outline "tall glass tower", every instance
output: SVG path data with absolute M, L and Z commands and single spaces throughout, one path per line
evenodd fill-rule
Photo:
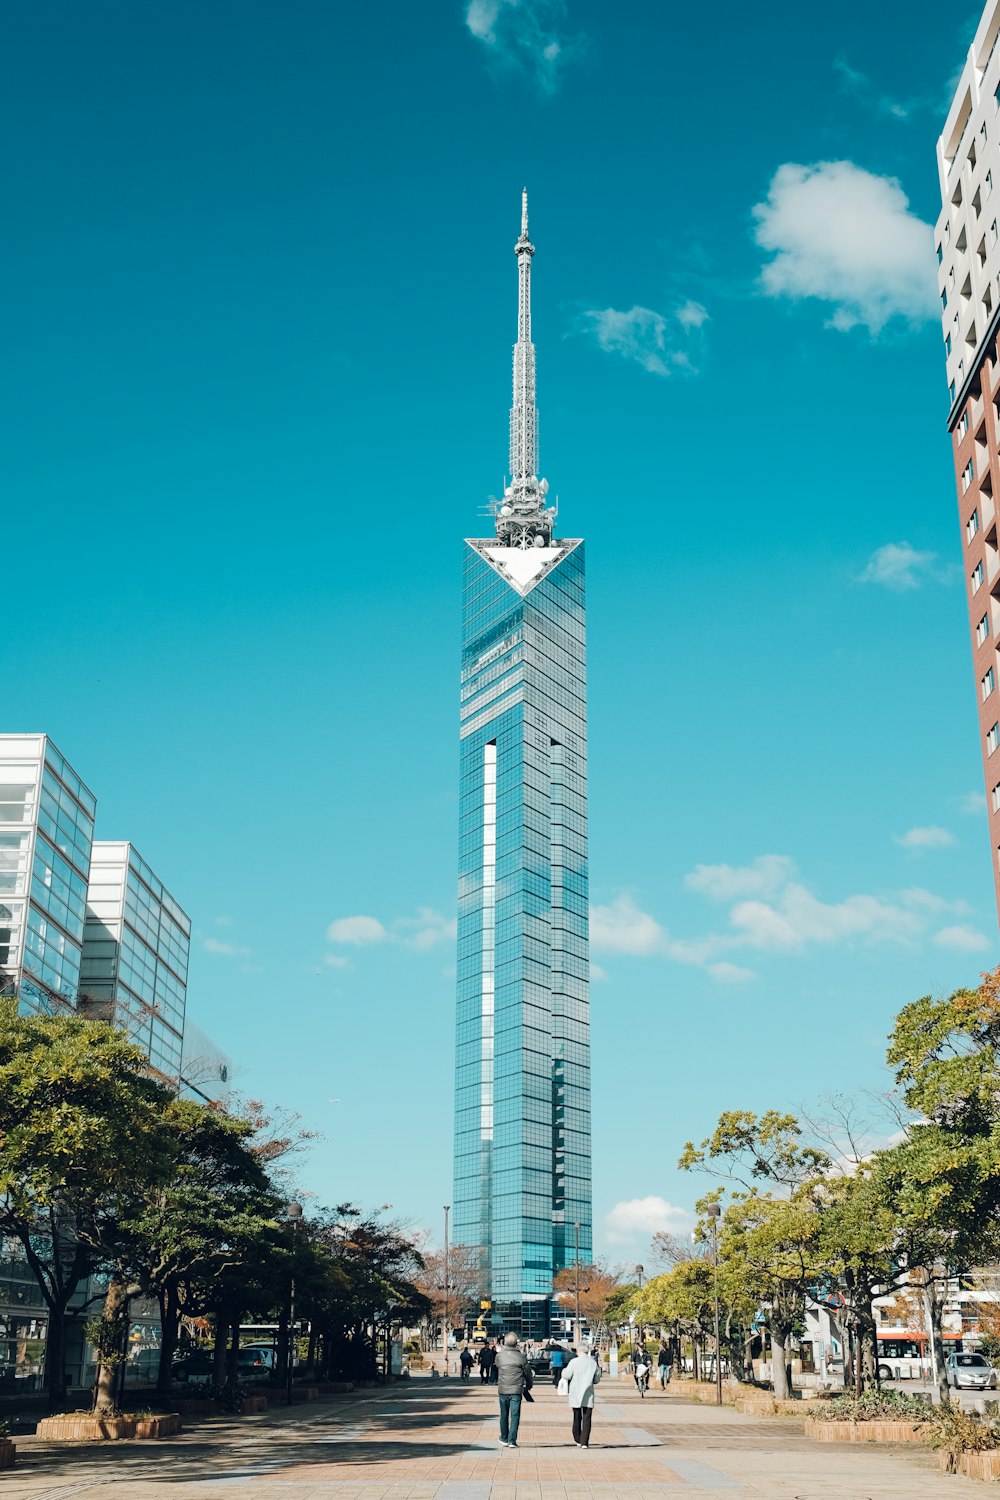
M 518 267 L 518 337 L 514 349 L 509 482 L 494 508 L 495 536 L 465 542 L 460 713 L 460 821 L 454 1214 L 455 1241 L 479 1248 L 495 1323 L 524 1337 L 542 1338 L 551 1330 L 553 1277 L 561 1268 L 592 1256 L 590 1113 L 584 552 L 583 540 L 555 538 L 556 507 L 548 502 L 548 482 L 538 478 L 534 347 L 531 340 L 530 282 L 532 258 L 525 193 L 516 252 Z

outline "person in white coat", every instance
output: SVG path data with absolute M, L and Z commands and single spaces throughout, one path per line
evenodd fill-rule
M 572 1414 L 573 1439 L 577 1446 L 585 1449 L 589 1448 L 595 1395 L 594 1388 L 601 1378 L 601 1371 L 598 1362 L 591 1354 L 584 1352 L 573 1357 L 563 1371 L 559 1389 L 567 1394 Z

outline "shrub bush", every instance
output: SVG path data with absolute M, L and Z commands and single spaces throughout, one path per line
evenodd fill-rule
M 870 1389 L 858 1396 L 849 1393 L 826 1400 L 809 1403 L 809 1416 L 824 1421 L 839 1420 L 864 1421 L 929 1419 L 932 1409 L 929 1402 L 917 1395 L 901 1391 Z

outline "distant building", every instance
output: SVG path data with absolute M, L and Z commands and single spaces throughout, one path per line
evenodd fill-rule
M 17 995 L 22 1011 L 48 1014 L 74 1007 L 78 994 L 96 799 L 46 735 L 0 734 L 0 987 Z
M 218 1104 L 231 1092 L 232 1062 L 229 1056 L 199 1027 L 188 1018 L 185 1028 L 180 1091 L 183 1096 Z
M 188 916 L 130 842 L 95 841 L 92 852 L 80 986 L 80 1011 L 118 1024 L 147 1055 L 154 1071 L 175 1088 L 179 1083 L 184 1042 L 186 995 L 191 929 Z
M 934 232 L 950 407 L 948 425 L 953 445 L 982 757 L 984 764 L 994 879 L 1000 904 L 1000 625 L 1000 545 L 997 520 L 997 499 L 1000 483 L 1000 114 L 1000 0 L 990 0 L 979 22 L 936 150 L 943 206 Z

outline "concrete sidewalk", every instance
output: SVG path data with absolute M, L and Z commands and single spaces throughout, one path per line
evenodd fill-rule
M 567 1402 L 546 1385 L 535 1387 L 535 1404 L 523 1406 L 518 1450 L 499 1447 L 496 1389 L 452 1380 L 415 1380 L 397 1387 L 230 1423 L 220 1420 L 171 1440 L 92 1447 L 18 1440 L 19 1466 L 0 1477 L 2 1500 L 258 1500 L 523 1500 L 757 1500 L 935 1500 L 979 1491 L 973 1481 L 941 1475 L 932 1453 L 903 1445 L 891 1448 L 814 1444 L 804 1437 L 798 1419 L 761 1419 L 691 1402 L 677 1386 L 641 1398 L 630 1383 L 605 1380 L 599 1388 L 591 1446 L 587 1452 L 573 1446 Z

